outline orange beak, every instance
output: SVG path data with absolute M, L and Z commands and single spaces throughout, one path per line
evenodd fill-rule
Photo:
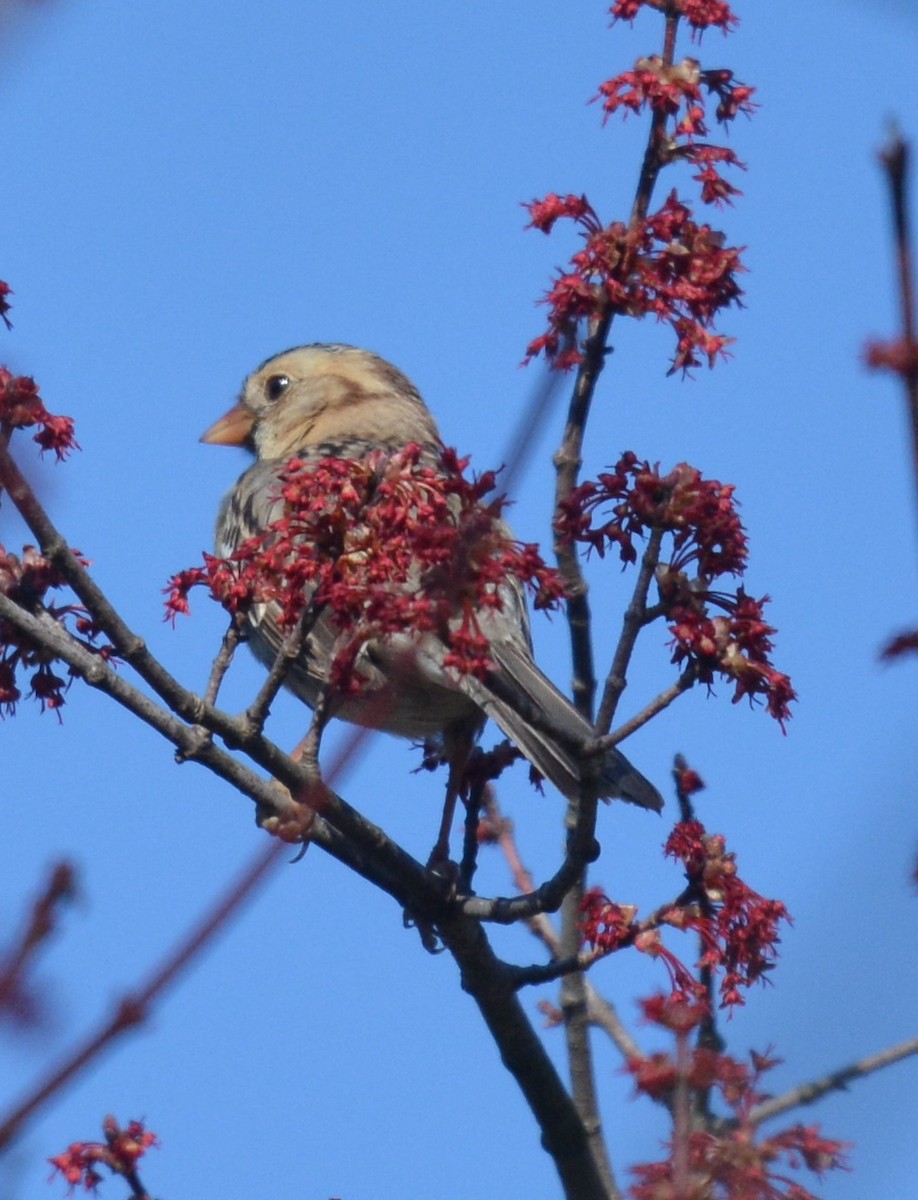
M 209 444 L 229 446 L 243 446 L 248 442 L 254 423 L 254 414 L 240 402 L 239 402 L 219 419 L 201 436 L 200 441 Z

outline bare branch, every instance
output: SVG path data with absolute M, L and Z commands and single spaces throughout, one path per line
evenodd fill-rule
M 628 737 L 670 705 L 680 696 L 690 689 L 696 681 L 695 666 L 690 664 L 674 684 L 660 693 L 639 712 L 634 715 L 614 732 L 598 740 L 597 744 L 600 749 L 616 745 Z
M 599 734 L 608 733 L 615 715 L 618 702 L 627 684 L 627 670 L 639 632 L 647 622 L 647 597 L 658 564 L 663 531 L 655 528 L 651 534 L 642 558 L 641 566 L 630 601 L 623 616 L 623 626 L 606 681 L 595 728 Z
M 592 1024 L 601 1029 L 608 1035 L 618 1049 L 625 1061 L 639 1060 L 645 1057 L 644 1053 L 632 1037 L 612 1004 L 598 993 L 591 983 L 587 980 L 588 1015 Z
M 460 968 L 463 989 L 472 996 L 501 1051 L 502 1060 L 517 1082 L 541 1129 L 543 1145 L 554 1160 L 567 1200 L 612 1200 L 590 1151 L 587 1133 L 576 1109 L 542 1043 L 522 1009 L 509 971 L 494 954 L 480 923 L 459 915 L 440 925 L 441 937 Z
M 0 593 L 0 616 L 71 667 L 86 683 L 102 691 L 163 736 L 180 751 L 183 759 L 199 762 L 292 827 L 303 820 L 303 807 L 290 799 L 315 788 L 315 775 L 261 735 L 248 739 L 245 749 L 251 759 L 282 783 L 289 795 L 255 774 L 250 768 L 200 735 L 200 730 L 188 725 L 150 699 L 75 639 L 46 613 L 36 616 L 26 612 Z M 442 906 L 445 886 L 378 828 L 325 786 L 321 798 L 321 825 L 311 833 L 312 839 L 394 897 L 403 906 L 429 914 Z M 198 696 L 194 698 L 214 725 L 234 729 L 234 718 L 204 705 Z M 340 837 L 330 837 L 323 832 L 328 826 Z
M 0 1148 L 7 1146 L 16 1136 L 27 1119 L 115 1040 L 147 1019 L 151 1006 L 211 939 L 215 930 L 223 926 L 259 883 L 284 850 L 283 844 L 273 843 L 264 849 L 248 868 L 224 892 L 209 912 L 196 924 L 183 941 L 134 993 L 126 995 L 114 1005 L 111 1015 L 76 1048 L 66 1053 L 8 1114 L 0 1122 Z
M 205 703 L 215 704 L 224 678 L 231 664 L 237 648 L 244 635 L 245 617 L 241 614 L 237 614 L 232 617 L 221 644 L 221 648 L 214 661 L 209 679 L 204 692 Z
M 270 707 L 281 688 L 291 667 L 295 663 L 302 653 L 308 638 L 323 610 L 321 605 L 307 604 L 301 612 L 295 626 L 285 638 L 268 674 L 257 695 L 246 711 L 246 716 L 255 728 L 261 730 L 269 713 Z
M 916 323 L 912 244 L 908 213 L 908 174 L 910 147 L 895 129 L 888 144 L 879 157 L 886 174 L 892 211 L 896 251 L 899 299 L 902 324 L 902 343 L 908 352 L 908 366 L 899 372 L 904 384 L 910 420 L 914 476 L 918 488 L 918 343 L 916 339 Z
M 833 1090 L 845 1090 L 851 1081 L 866 1076 L 918 1053 L 918 1036 L 897 1045 L 863 1058 L 820 1079 L 798 1085 L 782 1095 L 765 1101 L 752 1109 L 748 1120 L 754 1125 L 758 1125 L 790 1110 L 813 1103 Z

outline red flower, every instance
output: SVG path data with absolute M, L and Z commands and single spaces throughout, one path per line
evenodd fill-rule
M 738 25 L 738 19 L 724 0 L 677 0 L 673 7 L 678 9 L 696 32 L 702 32 L 709 27 L 720 27 L 726 35 Z M 641 7 L 661 8 L 660 0 L 616 0 L 609 9 L 614 20 L 624 20 L 633 21 Z
M 679 929 L 692 928 L 699 934 L 704 948 L 701 964 L 722 972 L 720 987 L 722 1008 L 745 1003 L 741 991 L 766 975 L 776 960 L 780 925 L 790 920 L 786 908 L 780 901 L 766 899 L 745 884 L 737 874 L 734 855 L 727 852 L 723 836 L 708 835 L 699 820 L 678 822 L 667 842 L 664 853 L 683 862 L 689 886 L 684 903 L 679 905 L 673 921 Z
M 177 573 L 167 588 L 166 617 L 188 612 L 189 589 L 203 584 L 231 613 L 248 612 L 255 604 L 277 604 L 281 627 L 293 630 L 308 604 L 329 613 L 343 634 L 332 674 L 333 687 L 346 691 L 359 683 L 351 670 L 360 648 L 370 639 L 409 630 L 434 633 L 447 646 L 445 665 L 461 673 L 483 676 L 492 666 L 476 616 L 481 610 L 503 608 L 508 575 L 530 588 L 536 608 L 554 608 L 564 593 L 558 574 L 544 564 L 535 546 L 514 542 L 502 521 L 503 498 L 484 500 L 497 484 L 493 471 L 469 481 L 463 473 L 469 461 L 443 449 L 438 466 L 425 465 L 418 445 L 392 454 L 378 452 L 362 460 L 328 458 L 312 464 L 293 459 L 282 474 L 283 515 L 268 530 L 244 542 L 228 560 L 204 555 L 204 566 Z
M 700 77 L 699 64 L 695 59 L 685 59 L 682 63 L 667 65 L 658 54 L 640 59 L 636 62 L 634 70 L 625 72 L 601 84 L 596 99 L 603 98 L 603 110 L 606 118 L 620 108 L 637 112 L 647 105 L 654 112 L 675 116 L 683 106 L 697 113 L 698 126 L 691 133 L 704 133 L 702 93 L 699 88 Z
M 598 888 L 594 887 L 586 891 L 580 904 L 580 913 L 578 924 L 583 940 L 593 948 L 605 954 L 613 952 L 634 941 L 634 920 L 637 910 L 632 906 L 621 906 L 613 902 Z
M 670 324 L 677 339 L 671 370 L 687 372 L 707 362 L 710 367 L 726 354 L 730 339 L 712 329 L 720 309 L 740 301 L 740 248 L 727 246 L 723 234 L 695 221 L 690 208 L 672 192 L 658 213 L 603 225 L 585 196 L 552 194 L 528 204 L 530 226 L 549 233 L 558 219 L 568 217 L 579 225 L 586 245 L 572 257 L 568 268 L 559 271 L 543 302 L 549 306 L 548 330 L 527 345 L 526 361 L 543 352 L 555 369 L 568 369 L 584 361 L 577 341 L 578 329 L 616 315 L 639 319 L 651 315 Z M 672 63 L 659 54 L 638 58 L 633 68 L 601 83 L 594 99 L 601 101 L 604 122 L 614 113 L 651 112 L 655 127 L 648 153 L 656 171 L 683 160 L 699 168 L 693 176 L 703 204 L 723 206 L 741 193 L 722 173 L 723 166 L 744 167 L 732 149 L 700 141 L 709 134 L 707 107 L 712 96 L 716 99 L 715 119 L 722 125 L 754 110 L 753 89 L 736 81 L 728 69 L 703 69 L 695 57 Z M 680 11 L 696 36 L 713 25 L 728 33 L 738 20 L 724 0 L 617 0 L 609 9 L 614 20 L 632 20 L 645 2 L 657 10 Z
M 744 528 L 736 510 L 734 486 L 703 478 L 696 469 L 681 463 L 666 475 L 627 450 L 611 471 L 600 474 L 597 481 L 586 481 L 573 491 L 555 524 L 558 532 L 603 554 L 607 545 L 616 545 L 623 562 L 636 562 L 635 537 L 646 538 L 650 530 L 661 530 L 671 535 L 672 549 L 668 570 L 682 573 L 692 566 L 708 580 L 723 574 L 740 575 L 745 568 L 748 550 Z M 593 515 L 604 506 L 611 508 L 608 521 L 594 526 Z
M 697 1092 L 717 1092 L 730 1113 L 729 1119 L 710 1123 L 709 1128 L 681 1133 L 679 1147 L 670 1141 L 666 1159 L 631 1168 L 635 1179 L 627 1194 L 634 1200 L 674 1200 L 676 1180 L 680 1179 L 679 1200 L 707 1200 L 715 1195 L 746 1200 L 817 1200 L 809 1191 L 785 1173 L 805 1168 L 821 1178 L 828 1169 L 845 1169 L 845 1143 L 822 1136 L 818 1126 L 797 1125 L 766 1138 L 749 1118 L 754 1106 L 764 1098 L 760 1083 L 762 1074 L 776 1065 L 777 1059 L 751 1053 L 751 1066 L 705 1047 L 688 1048 L 685 1044 L 686 1030 L 674 1028 L 682 1046 L 678 1058 L 663 1052 L 627 1063 L 637 1089 L 657 1100 L 670 1101 L 679 1084 Z
M 528 228 L 537 228 L 548 235 L 556 222 L 559 218 L 570 218 L 590 231 L 597 230 L 601 227 L 597 216 L 585 195 L 577 196 L 570 194 L 564 198 L 550 192 L 543 200 L 534 200 L 523 206 L 529 211 L 531 219 Z
M 723 236 L 706 225 L 695 222 L 688 207 L 672 191 L 660 209 L 634 228 L 615 222 L 603 228 L 583 220 L 585 246 L 571 257 L 570 270 L 560 271 L 542 302 L 549 307 L 549 330 L 527 348 L 527 359 L 544 352 L 559 368 L 559 349 L 571 346 L 579 324 L 608 311 L 640 319 L 648 315 L 670 324 L 678 341 L 671 372 L 701 365 L 701 354 L 711 365 L 726 352 L 729 339 L 711 332 L 711 325 L 723 307 L 739 303 L 742 293 L 736 278 L 743 269 L 739 248 L 725 246 Z M 709 194 L 713 188 L 721 198 L 729 198 L 729 187 L 714 184 L 713 156 L 699 159 L 705 172 L 713 173 L 707 183 Z M 567 352 L 565 365 L 574 365 L 580 354 Z
M 776 670 L 770 660 L 774 629 L 762 619 L 767 596 L 756 601 L 740 587 L 733 595 L 712 590 L 712 584 L 720 575 L 743 575 L 748 553 L 745 531 L 736 508 L 733 485 L 704 479 L 696 469 L 681 463 L 666 475 L 631 452 L 625 452 L 612 470 L 577 486 L 561 508 L 554 527 L 563 536 L 603 555 L 607 547 L 615 545 L 623 562 L 636 562 L 635 538 L 646 538 L 652 529 L 668 534 L 671 542 L 663 544 L 656 574 L 661 607 L 670 624 L 673 663 L 694 668 L 698 681 L 711 685 L 717 673 L 734 684 L 734 702 L 747 695 L 752 701 L 764 696 L 768 712 L 784 726 L 796 695 L 788 676 Z M 594 515 L 605 506 L 608 519 L 598 522 Z M 711 614 L 714 608 L 727 615 Z
M 157 1135 L 144 1129 L 143 1122 L 132 1121 L 122 1130 L 113 1116 L 107 1116 L 102 1125 L 107 1142 L 74 1142 L 63 1153 L 49 1159 L 55 1173 L 61 1172 L 71 1191 L 80 1184 L 88 1191 L 94 1191 L 103 1179 L 96 1167 L 104 1165 L 113 1173 L 129 1178 L 136 1177 L 137 1163 L 147 1150 L 159 1146 Z
M 0 367 L 0 424 L 15 428 L 40 426 L 34 438 L 43 451 L 53 450 L 58 460 L 62 460 L 71 450 L 79 448 L 74 436 L 74 423 L 72 418 L 52 415 L 45 409 L 34 380 L 29 377 L 12 375 L 6 368 Z
M 60 605 L 49 600 L 47 593 L 65 586 L 63 579 L 55 566 L 32 546 L 24 547 L 21 557 L 8 553 L 0 544 L 0 591 L 15 603 L 32 612 L 39 608 L 66 628 L 84 647 L 107 661 L 114 661 L 112 647 L 107 644 L 97 645 L 96 640 L 100 632 L 80 605 Z M 30 695 L 39 701 L 42 711 L 58 712 L 64 703 L 63 693 L 69 685 L 70 678 L 62 679 L 53 673 L 47 650 L 32 643 L 10 624 L 0 619 L 0 715 L 13 715 L 21 694 L 16 675 L 20 669 L 36 671 L 30 678 Z M 85 563 L 78 552 L 73 552 Z
M 881 658 L 888 661 L 908 653 L 918 652 L 918 630 L 911 630 L 896 636 L 885 645 L 881 653 Z

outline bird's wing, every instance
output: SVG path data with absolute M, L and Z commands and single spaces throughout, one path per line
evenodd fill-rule
M 491 656 L 496 668 L 483 683 L 468 677 L 461 684 L 539 771 L 544 775 L 569 799 L 578 799 L 587 767 L 584 748 L 594 737 L 591 726 L 537 666 L 525 648 L 512 638 L 491 641 Z M 664 801 L 655 786 L 641 774 L 617 748 L 610 748 L 603 756 L 597 783 L 599 795 L 604 798 L 618 797 L 642 807 L 660 811 Z

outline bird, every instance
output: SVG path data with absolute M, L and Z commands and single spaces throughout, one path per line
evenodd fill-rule
M 569 800 L 576 802 L 587 785 L 602 799 L 618 798 L 658 812 L 664 803 L 657 789 L 615 746 L 604 751 L 598 766 L 585 749 L 594 738 L 592 726 L 535 663 L 522 584 L 512 577 L 500 589 L 502 606 L 478 612 L 479 628 L 487 639 L 490 668 L 485 677 L 451 671 L 442 663 L 447 648 L 435 634 L 407 631 L 373 639 L 360 647 L 355 668 L 362 682 L 358 694 L 328 695 L 328 681 L 340 633 L 329 614 L 320 614 L 308 635 L 302 655 L 289 667 L 284 686 L 313 709 L 321 702 L 329 715 L 415 740 L 441 738 L 447 760 L 461 771 L 489 716 L 529 762 Z M 420 447 L 424 462 L 439 464 L 443 445 L 435 420 L 416 387 L 398 368 L 371 351 L 334 342 L 298 346 L 270 357 L 246 378 L 236 403 L 201 436 L 202 443 L 243 447 L 256 457 L 220 504 L 215 531 L 216 555 L 228 559 L 245 540 L 267 529 L 283 512 L 279 478 L 293 458 L 308 464 L 331 458 L 360 461 L 377 452 L 397 453 L 412 445 Z M 271 668 L 285 638 L 269 603 L 252 608 L 249 643 L 257 658 Z

